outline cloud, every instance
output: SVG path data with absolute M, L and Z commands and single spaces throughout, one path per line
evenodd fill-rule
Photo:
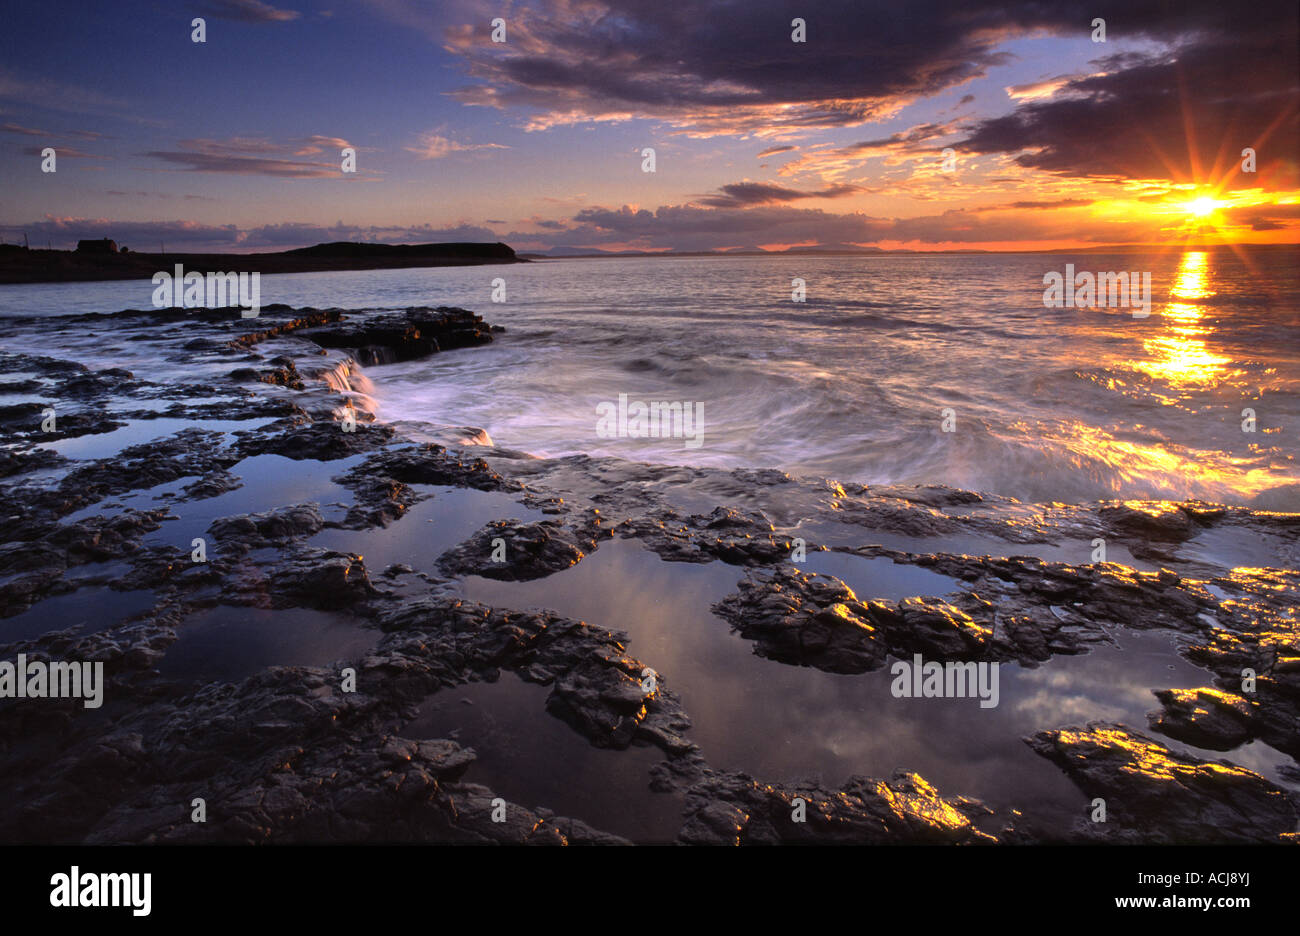
M 697 204 L 669 205 L 653 210 L 626 205 L 616 209 L 593 207 L 576 212 L 567 222 L 536 222 L 544 231 L 513 231 L 504 238 L 513 245 L 631 248 L 649 250 L 710 250 L 759 244 L 874 245 L 913 245 L 920 247 L 1009 243 L 1132 243 L 1161 241 L 1161 226 L 1168 223 L 1168 218 L 1145 216 L 1099 225 L 1092 223 L 1087 199 L 1055 199 L 958 210 L 907 218 L 883 218 L 860 212 L 837 213 L 783 204 L 765 204 L 749 207 L 710 207 Z
M 204 14 L 218 18 L 243 22 L 287 22 L 298 18 L 301 14 L 295 11 L 278 9 L 260 0 L 208 0 L 200 9 Z
M 462 144 L 435 132 L 429 132 L 421 135 L 416 145 L 404 147 L 407 151 L 414 153 L 421 159 L 436 159 L 445 157 L 453 153 L 510 148 L 503 145 L 494 143 L 480 144 Z
M 861 141 L 837 147 L 825 148 L 808 152 L 786 163 L 778 172 L 783 176 L 793 176 L 811 172 L 825 178 L 832 178 L 860 168 L 867 159 L 880 158 L 893 163 L 916 157 L 934 160 L 943 141 L 954 136 L 960 126 L 956 121 L 941 123 L 926 122 L 885 137 Z
M 86 153 L 71 147 L 63 146 L 54 147 L 57 158 L 88 159 L 111 159 L 112 157 L 95 154 Z M 37 146 L 32 146 L 21 149 L 24 154 L 32 156 L 41 156 L 43 147 Z
M 471 83 L 451 93 L 465 104 L 529 111 L 525 126 L 533 130 L 591 121 L 659 120 L 689 135 L 751 134 L 761 138 L 780 138 L 819 129 L 854 126 L 891 117 L 906 105 L 978 78 L 1011 59 L 1002 46 L 1010 39 L 1028 36 L 1071 36 L 1087 43 L 1092 17 L 1101 16 L 1130 43 L 1148 39 L 1164 43 L 1210 30 L 1240 31 L 1235 22 L 1259 15 L 1255 5 L 1248 18 L 1214 0 L 1185 0 L 1174 12 L 1159 4 L 1135 5 L 1127 0 L 1096 0 L 1083 17 L 1074 4 L 1021 0 L 972 7 L 968 0 L 911 0 L 906 15 L 899 15 L 896 0 L 826 0 L 807 12 L 808 42 L 791 42 L 791 12 L 785 0 L 720 0 L 704 12 L 694 5 L 623 0 L 536 0 L 510 8 L 508 43 L 491 43 L 489 20 L 501 12 L 495 0 L 466 4 L 468 24 L 447 28 L 441 37 L 444 48 L 459 58 Z M 383 0 L 376 5 L 386 15 L 406 24 L 419 19 L 415 0 Z M 1261 0 L 1266 8 L 1276 8 L 1281 0 Z
M 1004 90 L 1011 99 L 1016 102 L 1042 100 L 1050 98 L 1073 81 L 1078 80 L 1081 76 L 1074 75 L 1070 76 L 1061 76 L 1036 82 L 1006 87 Z
M 710 250 L 765 244 L 856 245 L 910 245 L 922 248 L 951 245 L 1092 243 L 1097 244 L 1162 242 L 1162 226 L 1172 223 L 1170 217 L 1139 215 L 1101 225 L 1091 224 L 1090 203 L 1082 199 L 1053 199 L 948 211 L 910 218 L 875 217 L 862 212 L 837 213 L 782 204 L 719 208 L 691 204 L 662 206 L 654 210 L 625 205 L 619 208 L 588 207 L 563 220 L 529 220 L 533 229 L 500 235 L 489 228 L 464 222 L 452 226 L 279 223 L 248 228 L 181 221 L 119 221 L 111 219 L 49 216 L 35 223 L 0 227 L 0 237 L 12 241 L 27 231 L 31 237 L 70 247 L 80 238 L 110 236 L 139 250 L 148 251 L 161 239 L 173 250 L 217 252 L 290 249 L 325 242 L 419 243 L 457 241 L 495 242 L 501 239 L 520 250 L 564 246 L 584 248 L 606 247 L 651 250 Z M 1300 228 L 1300 204 L 1231 207 L 1220 213 L 1230 222 L 1262 232 Z
M 861 191 L 860 186 L 843 184 L 828 186 L 820 190 L 810 191 L 797 190 L 776 184 L 745 181 L 722 186 L 719 194 L 700 198 L 698 203 L 715 207 L 738 207 L 791 201 L 809 198 L 836 198 L 848 196 Z
M 299 223 L 287 223 L 245 228 L 232 224 L 209 225 L 183 220 L 129 221 L 100 218 L 45 216 L 42 220 L 24 225 L 0 226 L 0 236 L 7 240 L 19 239 L 25 230 L 33 240 L 49 240 L 57 247 L 72 247 L 79 239 L 109 236 L 139 251 L 150 252 L 163 240 L 169 251 L 211 252 L 291 249 L 325 242 L 340 241 L 383 243 L 475 242 L 497 242 L 499 237 L 488 228 L 463 223 L 452 227 L 351 225 L 340 222 L 334 226 Z
M 184 171 L 246 175 L 259 175 L 280 178 L 300 179 L 341 177 L 341 162 L 333 160 L 326 162 L 304 160 L 297 157 L 320 154 L 329 151 L 336 153 L 351 144 L 341 138 L 315 135 L 310 137 L 284 141 L 238 137 L 226 140 L 190 139 L 178 141 L 178 150 L 148 152 L 144 155 L 181 167 Z M 372 170 L 358 170 L 372 179 L 379 174 Z
M 1236 172 L 1242 149 L 1250 145 L 1260 154 L 1261 173 L 1272 172 L 1275 187 L 1294 184 L 1297 174 L 1295 140 L 1300 132 L 1297 103 L 1300 92 L 1300 62 L 1295 41 L 1298 25 L 1296 4 L 1261 0 L 1246 18 L 1227 6 L 1169 50 L 1100 60 L 1101 73 L 1068 78 L 1052 95 L 1025 92 L 1021 105 L 1010 114 L 981 121 L 956 148 L 962 152 L 1012 154 L 1019 166 L 1069 176 L 1204 183 L 1226 178 L 1230 187 L 1257 185 L 1256 179 Z
M 27 106 L 37 106 L 59 111 L 84 114 L 124 116 L 129 104 L 125 100 L 104 94 L 98 91 L 38 77 L 19 76 L 0 67 L 0 99 L 13 100 Z
M 764 149 L 757 154 L 756 158 L 760 158 L 784 152 L 793 151 L 798 148 L 793 145 L 778 145 Z
M 52 139 L 68 138 L 85 139 L 101 139 L 104 135 L 96 132 L 80 130 L 70 130 L 53 132 L 40 129 L 31 128 L 12 123 L 4 123 L 0 128 L 4 132 L 21 135 L 44 137 Z
M 178 196 L 170 193 L 138 190 L 129 192 L 122 190 L 106 190 L 105 194 L 113 196 L 136 198 L 155 198 L 163 200 L 169 200 L 179 197 L 185 200 L 215 202 L 221 200 L 216 198 L 194 194 L 187 194 Z
M 334 152 L 341 152 L 341 150 L 353 146 L 347 140 L 342 138 L 314 135 L 298 142 L 293 154 L 297 156 L 318 154 L 328 149 Z M 360 151 L 364 149 L 360 147 L 352 147 Z
M 1078 198 L 1065 198 L 1056 200 L 1038 201 L 1029 200 L 1012 202 L 1006 205 L 986 206 L 968 209 L 975 212 L 1004 211 L 1009 209 L 1026 210 L 1048 210 L 1069 207 L 1083 207 L 1093 204 L 1093 200 Z

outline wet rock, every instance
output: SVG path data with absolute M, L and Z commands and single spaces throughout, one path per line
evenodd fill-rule
M 312 550 L 279 567 L 272 573 L 273 605 L 283 607 L 303 606 L 331 610 L 348 607 L 371 597 L 375 592 L 360 556 L 323 550 Z
M 242 515 L 215 520 L 209 527 L 209 532 L 225 547 L 246 551 L 313 535 L 324 527 L 324 521 L 318 506 L 313 503 L 280 508 L 262 513 Z
M 279 366 L 263 370 L 252 368 L 240 368 L 230 372 L 229 379 L 240 382 L 249 382 L 254 381 L 301 391 L 306 389 L 306 385 L 293 360 L 281 357 L 271 362 Z
M 182 500 L 201 500 L 215 497 L 238 489 L 243 486 L 243 481 L 223 468 L 210 472 L 200 479 L 182 488 Z
M 381 424 L 367 425 L 359 419 L 353 431 L 345 431 L 343 422 L 305 422 L 293 419 L 292 424 L 273 425 L 264 429 L 238 433 L 239 440 L 236 448 L 242 458 L 265 454 L 274 454 L 297 460 L 331 461 L 380 448 L 395 439 L 395 431 L 389 426 Z
M 1188 539 L 1199 530 L 1190 513 L 1178 505 L 1165 502 L 1133 502 L 1100 507 L 1098 517 L 1122 538 L 1176 542 Z M 1209 515 L 1202 513 L 1203 518 L 1209 519 Z
M 687 844 L 750 845 L 807 844 L 996 844 L 996 837 L 978 830 L 974 821 L 993 813 L 978 801 L 965 798 L 945 798 L 919 775 L 899 770 L 888 781 L 852 776 L 841 788 L 830 790 L 814 785 L 804 788 L 763 784 L 743 774 L 713 774 L 687 791 L 686 819 L 678 840 Z M 794 821 L 798 810 L 796 800 L 802 800 L 804 821 Z
M 418 699 L 440 685 L 451 685 L 491 668 L 512 669 L 528 681 L 553 686 L 546 707 L 599 747 L 625 748 L 635 740 L 654 744 L 675 756 L 694 749 L 680 734 L 690 723 L 662 675 L 647 683 L 644 664 L 625 655 L 625 637 L 544 611 L 505 611 L 446 597 L 411 601 L 379 615 L 380 626 L 392 634 L 365 663 L 366 672 L 406 698 Z M 410 658 L 418 649 L 420 663 L 413 666 Z
M 483 491 L 520 490 L 523 485 L 505 479 L 480 458 L 466 458 L 450 451 L 442 445 L 428 443 L 422 445 L 386 450 L 377 453 L 338 479 L 340 483 L 350 487 L 383 479 L 390 479 L 406 484 L 422 484 L 443 486 L 470 487 Z
M 1163 712 L 1147 714 L 1150 727 L 1170 737 L 1198 747 L 1221 751 L 1231 750 L 1251 738 L 1252 704 L 1242 697 L 1207 688 L 1197 689 L 1171 689 L 1155 691 L 1155 695 L 1164 707 Z
M 1032 750 L 1059 765 L 1086 796 L 1106 799 L 1107 824 L 1095 824 L 1091 832 L 1108 840 L 1157 844 L 1205 843 L 1230 844 L 1281 842 L 1283 834 L 1294 833 L 1300 810 L 1288 794 L 1251 771 L 1225 761 L 1211 762 L 1175 752 L 1123 725 L 1094 722 L 1085 727 L 1040 732 L 1025 740 Z
M 541 578 L 575 565 L 597 546 L 599 536 L 582 536 L 555 519 L 524 524 L 516 520 L 498 520 L 490 523 L 465 542 L 443 554 L 437 562 L 441 570 L 450 575 L 477 575 L 503 581 L 526 581 Z M 494 560 L 494 554 L 503 556 L 501 561 Z
M 18 449 L 0 449 L 0 479 L 54 467 L 64 463 L 68 460 L 49 449 L 36 448 L 25 451 Z
M 788 663 L 811 666 L 831 672 L 858 673 L 876 669 L 883 665 L 889 648 L 876 618 L 846 585 L 833 578 L 804 573 L 791 569 L 779 569 L 738 583 L 739 591 L 713 606 L 714 613 L 731 623 L 741 636 L 756 643 L 755 652 L 766 657 Z
M 46 444 L 63 439 L 110 432 L 126 424 L 104 413 L 92 411 L 66 411 L 54 406 L 56 416 L 53 429 L 47 432 L 44 427 L 46 412 L 52 405 L 53 400 L 62 398 L 51 397 L 52 403 L 34 402 L 0 406 L 0 429 L 8 440 L 26 440 L 41 444 Z
M 982 626 L 959 608 L 934 599 L 912 598 L 899 602 L 863 601 L 839 579 L 786 567 L 754 573 L 738 584 L 738 591 L 713 606 L 714 613 L 730 623 L 743 637 L 756 642 L 755 652 L 768 658 L 838 673 L 861 673 L 881 668 L 889 654 L 909 660 L 915 653 L 946 660 L 984 660 L 1001 658 L 989 628 Z
M 76 566 L 125 558 L 139 550 L 144 535 L 160 528 L 167 511 L 162 509 L 151 511 L 126 510 L 110 517 L 94 516 L 72 524 L 29 524 L 26 538 L 0 544 L 0 575 L 14 575 L 18 577 L 0 585 L 0 617 L 8 617 L 26 610 L 39 600 L 66 586 L 63 572 Z
M 145 489 L 191 476 L 200 476 L 231 467 L 240 457 L 220 448 L 221 433 L 192 428 L 147 443 L 126 447 L 112 457 L 78 464 L 62 477 L 55 488 L 43 487 L 18 488 L 17 496 L 33 514 L 63 516 L 92 504 L 107 496 Z
M 371 480 L 360 476 L 352 476 L 349 481 L 357 502 L 348 510 L 342 526 L 353 529 L 364 529 L 374 527 L 385 527 L 404 516 L 413 505 L 427 499 L 433 495 L 419 493 L 407 484 L 387 478 Z
M 276 337 L 329 323 L 343 321 L 343 311 L 338 309 L 320 310 L 309 309 L 295 310 L 283 304 L 272 304 L 261 308 L 258 321 L 267 322 L 279 320 L 277 323 L 253 332 L 248 332 L 231 340 L 230 345 L 241 348 L 247 348 Z
M 662 673 L 646 683 L 647 664 L 627 655 L 626 636 L 543 612 L 490 608 L 450 597 L 455 586 L 395 563 L 372 583 L 360 555 L 310 546 L 322 525 L 363 529 L 399 521 L 430 485 L 514 492 L 549 516 L 540 524 L 490 524 L 444 557 L 457 574 L 483 574 L 496 533 L 525 579 L 567 568 L 613 533 L 634 537 L 666 560 L 743 565 L 746 581 L 717 607 L 768 659 L 849 674 L 878 669 L 895 656 L 1036 663 L 1109 641 L 1112 627 L 1161 628 L 1194 642 L 1185 655 L 1216 672 L 1215 689 L 1170 691 L 1154 727 L 1207 745 L 1257 739 L 1295 756 L 1300 736 L 1300 637 L 1294 612 L 1300 576 L 1281 568 L 1300 552 L 1300 517 L 1206 504 L 1035 505 L 935 486 L 841 484 L 768 470 L 725 471 L 577 456 L 544 460 L 506 449 L 413 444 L 358 410 L 355 434 L 336 422 L 351 365 L 335 348 L 358 348 L 366 361 L 395 360 L 491 339 L 476 316 L 439 310 L 371 314 L 269 306 L 255 323 L 221 310 L 129 311 L 108 317 L 122 341 L 170 339 L 174 364 L 201 359 L 216 380 L 159 387 L 120 372 L 0 353 L 0 368 L 39 374 L 11 382 L 32 400 L 73 399 L 87 415 L 112 405 L 118 419 L 280 417 L 270 425 L 233 434 L 191 430 L 41 479 L 31 468 L 63 466 L 29 441 L 0 453 L 0 480 L 11 511 L 0 538 L 0 615 L 65 589 L 65 569 L 111 558 L 116 587 L 155 591 L 154 609 L 90 634 L 63 629 L 12 646 L 51 657 L 103 660 L 110 675 L 109 708 L 91 719 L 73 704 L 0 707 L 0 787 L 6 790 L 0 841 L 191 842 L 419 841 L 589 843 L 622 841 L 572 820 L 509 803 L 506 823 L 492 823 L 493 792 L 472 782 L 474 753 L 448 740 L 405 740 L 401 730 L 427 696 L 508 671 L 549 689 L 545 707 L 596 747 L 658 747 L 655 788 L 690 795 L 682 842 L 987 842 L 988 810 L 968 799 L 943 797 L 919 777 L 776 786 L 712 769 L 689 738 L 689 718 Z M 1125 805 L 1121 825 L 1068 832 L 1073 837 L 1148 841 L 1152 824 L 1174 829 L 1167 840 L 1205 841 L 1208 829 L 1239 829 L 1242 840 L 1283 841 L 1286 815 L 1271 787 L 1239 768 L 1180 758 L 1137 734 L 1120 744 L 1090 736 L 1088 743 L 1053 736 L 1054 757 Z M 359 658 L 320 668 L 274 667 L 239 683 L 175 684 L 155 670 L 191 614 L 218 604 L 326 608 L 380 627 L 379 644 Z M 180 480 L 181 501 L 212 497 L 260 479 L 234 477 L 238 460 L 263 453 L 325 461 L 363 454 L 339 479 L 356 499 L 342 524 L 324 522 L 317 507 L 305 505 L 221 519 L 208 563 L 193 563 L 182 545 L 145 545 L 140 538 L 166 511 L 143 518 L 110 502 L 122 525 L 103 517 L 60 525 L 57 519 L 98 501 Z M 961 581 L 962 589 L 938 600 L 873 601 L 834 579 L 789 570 L 792 537 L 814 538 L 822 526 L 857 555 L 917 565 Z M 1097 535 L 1159 560 L 1161 572 L 1057 562 L 1012 553 L 1011 544 L 1042 544 L 1083 564 Z M 1211 527 L 1227 542 L 1257 533 L 1276 546 L 1279 569 L 1215 563 L 1210 549 L 1184 546 Z M 209 823 L 188 821 L 193 796 L 208 799 Z M 930 552 L 955 538 L 986 556 Z M 340 692 L 342 666 L 356 668 L 358 692 Z M 922 537 L 913 554 L 875 543 Z M 796 795 L 807 803 L 808 823 L 790 821 Z M 82 330 L 97 321 L 70 318 L 51 327 Z M 1257 673 L 1254 694 L 1241 687 L 1244 667 Z M 248 387 L 219 379 L 238 366 Z
M 409 308 L 399 313 L 353 315 L 327 328 L 313 328 L 300 333 L 324 348 L 344 348 L 352 350 L 363 365 L 390 363 L 420 358 L 442 351 L 492 342 L 492 333 L 481 317 L 465 309 L 446 307 L 430 308 Z
M 666 561 L 705 563 L 718 559 L 731 564 L 743 566 L 767 565 L 789 559 L 792 547 L 791 538 L 775 534 L 770 520 L 759 511 L 742 511 L 732 508 L 719 507 L 707 515 L 692 515 L 682 518 L 672 511 L 662 511 L 656 516 L 631 519 L 625 525 L 625 532 L 634 535 Z

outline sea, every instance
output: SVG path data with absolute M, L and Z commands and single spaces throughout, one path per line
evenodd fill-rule
M 1169 249 L 1148 253 L 892 254 L 844 256 L 627 257 L 543 260 L 515 265 L 267 275 L 261 278 L 261 302 L 367 311 L 442 305 L 468 307 L 505 330 L 492 345 L 366 369 L 366 404 L 381 421 L 476 426 L 486 442 L 547 457 L 583 453 L 665 464 L 767 468 L 858 483 L 934 483 L 1041 503 L 1126 499 L 1196 499 L 1268 509 L 1300 510 L 1300 249 Z M 178 367 L 147 347 L 114 341 L 111 322 L 88 323 L 76 349 L 54 347 L 42 318 L 151 307 L 153 284 L 135 281 L 0 286 L 0 316 L 35 318 L 5 339 L 9 349 L 72 358 L 93 367 L 124 367 L 147 379 L 177 376 Z M 1151 273 L 1150 314 L 1132 307 L 1051 307 L 1044 303 L 1045 276 L 1080 271 Z M 696 439 L 601 432 L 599 415 L 620 401 L 691 405 Z

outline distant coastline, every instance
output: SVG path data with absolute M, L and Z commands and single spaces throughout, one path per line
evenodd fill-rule
M 238 254 L 171 252 L 164 253 L 29 249 L 15 245 L 0 245 L 0 284 L 148 279 L 161 270 L 170 272 L 177 263 L 191 271 L 255 271 L 265 274 L 522 263 L 530 261 L 515 254 L 514 250 L 504 243 L 440 243 L 405 245 L 391 245 L 337 242 L 281 252 Z
M 845 246 L 825 246 L 793 247 L 780 250 L 767 250 L 760 248 L 739 248 L 724 250 L 686 251 L 667 250 L 663 251 L 612 251 L 599 249 L 559 248 L 544 252 L 528 251 L 518 254 L 523 260 L 587 259 L 615 259 L 645 257 L 694 258 L 723 257 L 768 257 L 915 256 L 1029 254 L 1096 254 L 1157 253 L 1171 250 L 1169 245 L 1147 244 L 1115 244 L 1058 248 L 994 250 L 981 248 L 924 250 Z M 1300 250 L 1300 243 L 1264 244 L 1188 244 L 1176 245 L 1177 252 L 1229 250 Z

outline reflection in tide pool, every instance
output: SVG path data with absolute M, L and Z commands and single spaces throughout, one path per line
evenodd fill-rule
M 271 666 L 320 666 L 340 660 L 355 659 L 379 643 L 380 634 L 348 614 L 293 608 L 280 610 L 224 605 L 191 615 L 177 628 L 178 638 L 158 665 L 159 673 L 168 678 L 200 683 L 215 680 L 233 682 L 245 679 Z
M 650 769 L 664 758 L 656 748 L 635 745 L 623 751 L 597 748 L 545 709 L 548 687 L 525 682 L 508 671 L 493 683 L 473 683 L 434 694 L 419 707 L 416 717 L 397 732 L 403 737 L 417 739 L 448 738 L 474 750 L 477 756 L 463 780 L 484 785 L 508 800 L 531 809 L 539 807 L 641 843 L 669 843 L 675 838 L 682 822 L 682 797 L 678 794 L 653 793 L 649 788 Z
M 996 709 L 982 709 L 977 699 L 897 699 L 891 693 L 889 667 L 862 675 L 837 675 L 763 659 L 708 608 L 733 590 L 743 571 L 719 562 L 706 564 L 666 563 L 631 539 L 608 542 L 571 569 L 534 582 L 506 583 L 471 577 L 462 584 L 465 596 L 485 603 L 517 607 L 545 607 L 596 626 L 629 634 L 628 654 L 659 672 L 665 686 L 680 697 L 694 725 L 687 733 L 714 767 L 747 771 L 761 780 L 791 782 L 814 778 L 836 786 L 852 774 L 887 778 L 895 769 L 915 770 L 946 794 L 978 797 L 994 807 L 1023 809 L 1028 823 L 1054 827 L 1084 814 L 1084 796 L 1055 766 L 1032 752 L 1021 739 L 1039 730 L 1084 724 L 1091 719 L 1117 720 L 1145 731 L 1145 713 L 1158 707 L 1150 690 L 1207 686 L 1211 675 L 1185 662 L 1165 637 L 1125 633 L 1121 648 L 1103 646 L 1086 656 L 1058 657 L 1033 670 L 1006 663 L 1001 668 L 1001 703 Z M 1253 766 L 1274 775 L 1269 749 L 1259 748 Z M 1217 759 L 1221 752 L 1201 752 L 1162 738 L 1170 747 Z

